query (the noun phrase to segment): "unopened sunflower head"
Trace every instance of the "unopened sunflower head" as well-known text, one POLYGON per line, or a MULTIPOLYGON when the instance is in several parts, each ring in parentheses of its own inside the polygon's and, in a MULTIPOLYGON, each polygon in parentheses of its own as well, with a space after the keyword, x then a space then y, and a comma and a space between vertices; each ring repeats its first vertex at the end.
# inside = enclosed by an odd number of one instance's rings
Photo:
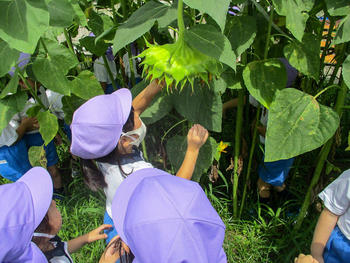
POLYGON ((147 44, 148 48, 138 56, 144 59, 142 63, 144 66, 143 75, 147 75, 146 79, 154 79, 165 80, 168 91, 173 86, 177 87, 180 86, 181 91, 188 80, 193 88, 193 84, 194 78, 199 77, 208 84, 209 76, 211 75, 218 76, 222 68, 222 64, 215 59, 208 56, 190 47, 183 41, 178 41, 174 44, 156 45, 147 44))

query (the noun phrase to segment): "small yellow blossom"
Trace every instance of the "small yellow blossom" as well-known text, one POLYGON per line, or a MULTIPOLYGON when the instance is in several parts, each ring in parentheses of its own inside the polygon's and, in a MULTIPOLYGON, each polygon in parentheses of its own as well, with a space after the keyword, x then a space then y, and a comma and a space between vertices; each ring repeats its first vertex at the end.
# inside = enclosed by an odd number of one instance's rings
POLYGON ((221 140, 217 148, 218 152, 222 153, 222 152, 226 153, 228 152, 224 150, 230 145, 227 143, 225 143, 222 141, 221 140))

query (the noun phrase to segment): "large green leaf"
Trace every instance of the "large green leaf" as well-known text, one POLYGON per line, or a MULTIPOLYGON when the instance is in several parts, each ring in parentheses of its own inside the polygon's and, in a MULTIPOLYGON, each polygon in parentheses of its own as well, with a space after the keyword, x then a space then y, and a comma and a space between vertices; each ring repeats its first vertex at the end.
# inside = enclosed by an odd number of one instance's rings
POLYGON ((48 8, 50 15, 50 23, 49 21, 50 26, 59 27, 67 27, 71 25, 75 16, 75 11, 72 6, 68 0, 53 0, 48 4, 48 8))
POLYGON ((19 82, 18 69, 17 67, 13 75, 10 80, 6 86, 2 91, 0 95, 0 99, 2 99, 7 96, 15 94, 17 91, 18 84, 19 82))
POLYGON ((176 12, 174 12, 174 8, 164 4, 154 1, 150 1, 135 11, 128 20, 117 29, 113 43, 114 43, 113 49, 115 53, 128 44, 132 42, 150 30, 156 21, 160 22, 162 27, 166 26, 165 22, 169 23, 176 19, 176 12))
POLYGON ((77 22, 79 24, 84 27, 88 26, 87 25, 87 22, 86 17, 79 4, 78 0, 72 0, 71 3, 72 6, 75 12, 75 19, 77 22))
POLYGON ((109 45, 103 41, 98 41, 97 45, 95 42, 96 37, 87 36, 83 38, 79 40, 80 44, 84 47, 90 52, 94 54, 99 57, 103 55, 106 51, 109 45))
POLYGON ((302 73, 313 78, 318 81, 319 75, 320 60, 319 56, 320 52, 320 47, 319 42, 313 35, 309 34, 305 34, 303 38, 303 42, 301 43, 295 41, 284 47, 284 54, 286 58, 292 66, 302 73))
MULTIPOLYGON (((209 137, 206 143, 200 149, 198 157, 193 175, 192 180, 199 182, 202 175, 206 172, 213 162, 215 153, 216 153, 217 143, 212 137, 209 137)), ((187 147, 187 138, 183 136, 176 135, 169 139, 166 146, 167 153, 170 161, 177 173, 184 159, 187 147)))
POLYGON ((243 75, 244 83, 248 90, 250 94, 264 106, 267 108, 269 108, 275 97, 277 90, 285 89, 287 82, 287 75, 286 70, 282 62, 278 59, 269 59, 264 61, 256 61, 249 63, 243 71, 243 75))
POLYGON ((49 12, 45 0, 2 0, 0 3, 0 37, 8 43, 10 47, 26 53, 33 53, 40 37, 48 28, 49 24, 49 12))
POLYGON ((350 89, 350 56, 349 54, 343 63, 342 68, 342 73, 344 81, 348 88, 350 89))
POLYGON ((28 98, 27 94, 24 92, 17 92, 16 94, 9 96, 6 97, 0 100, 0 132, 7 126, 13 116, 17 113, 23 110, 25 104, 28 98))
POLYGON ((48 51, 48 56, 51 61, 59 67, 64 74, 67 74, 70 69, 76 66, 79 62, 74 54, 66 47, 57 43, 58 42, 49 39, 45 39, 43 40, 48 51))
POLYGON ((338 44, 343 43, 350 41, 350 14, 343 19, 337 31, 336 36, 334 40, 334 44, 338 44))
POLYGON ((283 15, 281 16, 286 16, 286 26, 296 38, 301 42, 303 37, 306 25, 306 22, 309 16, 308 16, 307 12, 311 10, 313 6, 314 2, 313 0, 273 0, 274 5, 278 14, 283 15))
POLYGON ((235 70, 236 66, 236 58, 235 54, 232 49, 230 41, 219 31, 213 26, 204 24, 200 24, 193 27, 189 30, 186 30, 184 34, 184 38, 187 44, 193 48, 194 48, 206 55, 215 58, 221 62, 226 64, 235 70))
POLYGON ((29 161, 32 166, 32 167, 39 166, 40 166, 46 169, 47 167, 47 162, 46 153, 43 145, 41 146, 34 146, 30 147, 28 151, 28 155, 29 161))
POLYGON ((350 8, 349 1, 347 0, 325 0, 329 14, 332 16, 342 16, 350 14, 350 8))
POLYGON ((253 42, 257 32, 256 21, 255 17, 247 16, 236 16, 231 19, 230 29, 227 35, 228 38, 231 43, 233 49, 235 53, 236 57, 240 56, 253 42))
POLYGON ((0 77, 1 77, 10 71, 11 67, 15 65, 17 58, 18 60, 19 55, 19 51, 16 50, 9 47, 9 45, 4 41, 0 40, 0 55, 1 59, 0 68, 0 77))
POLYGON ((205 85, 201 88, 200 83, 195 83, 196 88, 193 93, 190 85, 185 86, 182 92, 174 91, 172 98, 173 104, 176 110, 184 117, 188 120, 193 123, 198 123, 205 127, 206 129, 217 132, 221 132, 222 116, 222 104, 221 97, 219 93, 215 93, 211 90, 205 85))
POLYGON ((78 76, 71 82, 71 92, 77 96, 86 100, 87 100, 95 96, 104 94, 103 90, 100 84, 97 80, 93 73, 90 71, 86 70, 81 72, 80 72, 78 76))
POLYGON ((38 121, 40 126, 39 131, 42 136, 45 145, 47 146, 53 139, 56 135, 58 130, 58 124, 57 117, 48 110, 46 111, 39 111, 36 117, 38 121))
POLYGON ((70 96, 65 96, 62 98, 63 110, 65 115, 64 119, 67 124, 71 124, 72 120, 73 114, 77 108, 81 106, 82 104, 86 102, 87 101, 83 99, 78 97, 73 94, 70 96))
POLYGON ((66 77, 65 78, 65 73, 60 66, 55 63, 51 58, 43 59, 45 58, 41 58, 36 60, 33 64, 33 72, 38 81, 39 81, 47 88, 59 93, 66 95, 70 95, 70 84, 66 77))
POLYGON ((338 114, 328 107, 321 105, 311 96, 298 90, 292 88, 288 88, 278 92, 276 97, 270 108, 266 139, 265 144, 265 161, 268 162, 294 157, 306 152, 313 150, 319 147, 332 137, 339 125, 339 118, 338 114))
POLYGON ((231 89, 240 89, 242 88, 241 83, 243 67, 242 66, 238 66, 236 72, 229 68, 228 67, 223 71, 218 79, 214 79, 211 83, 215 92, 219 92, 222 94, 225 92, 226 88, 231 89))
POLYGON ((91 29, 93 33, 97 36, 101 34, 106 30, 114 26, 112 19, 108 16, 104 14, 98 14, 95 12, 91 12, 90 17, 88 23, 89 28, 91 29))
POLYGON ((220 27, 222 31, 224 30, 225 26, 228 9, 230 2, 230 0, 219 0, 221 1, 215 0, 184 0, 185 3, 189 6, 193 8, 197 9, 201 12, 209 14, 217 23, 220 27))
POLYGON ((154 123, 162 118, 168 114, 173 107, 171 97, 163 94, 158 94, 152 101, 152 102, 147 108, 141 115, 142 120, 146 123, 144 124, 150 124, 154 123))

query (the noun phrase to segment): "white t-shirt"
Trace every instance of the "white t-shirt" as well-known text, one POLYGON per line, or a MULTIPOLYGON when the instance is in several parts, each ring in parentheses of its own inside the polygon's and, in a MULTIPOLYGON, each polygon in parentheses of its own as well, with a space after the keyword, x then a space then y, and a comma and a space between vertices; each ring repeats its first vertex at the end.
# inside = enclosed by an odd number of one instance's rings
MULTIPOLYGON (((106 82, 107 84, 111 84, 112 82, 112 81, 109 76, 107 70, 104 65, 104 62, 102 57, 100 57, 96 59, 94 63, 94 74, 96 78, 99 82, 106 82)), ((107 57, 107 61, 112 73, 114 79, 116 78, 117 74, 116 65, 114 61, 110 61, 107 57)))
POLYGON ((339 217, 337 224, 342 233, 345 235, 348 240, 350 240, 350 168, 342 173, 339 177, 324 189, 319 195, 319 196, 323 201, 326 208, 339 217))
MULTIPOLYGON (((258 102, 253 96, 249 95, 249 103, 255 107, 257 107, 255 108, 261 107, 262 110, 261 111, 260 123, 265 127, 267 127, 268 117, 268 109, 267 109, 258 102)), ((259 135, 260 141, 263 144, 265 144, 265 137, 261 135, 259 135)))
MULTIPOLYGON (((109 216, 112 217, 111 206, 112 208, 112 202, 116 191, 119 186, 123 181, 125 179, 120 170, 118 164, 110 164, 106 163, 96 162, 99 169, 104 176, 107 186, 104 190, 106 197, 106 210, 109 216)), ((148 163, 143 160, 138 161, 121 165, 122 168, 125 173, 128 174, 135 171, 146 168, 152 168, 153 166, 149 163, 148 163)))
MULTIPOLYGON (((128 53, 125 53, 123 56, 123 60, 125 71, 125 73, 130 80, 131 77, 131 73, 129 59, 128 53)), ((140 77, 141 76, 137 73, 136 62, 135 58, 131 59, 133 60, 134 76, 136 77, 140 77)), ((137 58, 137 60, 142 60, 139 58, 137 58)))

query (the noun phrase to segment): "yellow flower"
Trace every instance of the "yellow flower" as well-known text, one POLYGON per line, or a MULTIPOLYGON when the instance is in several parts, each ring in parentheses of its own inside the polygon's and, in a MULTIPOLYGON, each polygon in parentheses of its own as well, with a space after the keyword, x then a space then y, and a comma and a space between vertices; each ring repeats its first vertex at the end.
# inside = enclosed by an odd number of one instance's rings
POLYGON ((230 145, 227 143, 222 142, 224 141, 220 141, 219 145, 217 147, 218 152, 222 153, 222 152, 226 153, 228 152, 224 150, 230 145))

